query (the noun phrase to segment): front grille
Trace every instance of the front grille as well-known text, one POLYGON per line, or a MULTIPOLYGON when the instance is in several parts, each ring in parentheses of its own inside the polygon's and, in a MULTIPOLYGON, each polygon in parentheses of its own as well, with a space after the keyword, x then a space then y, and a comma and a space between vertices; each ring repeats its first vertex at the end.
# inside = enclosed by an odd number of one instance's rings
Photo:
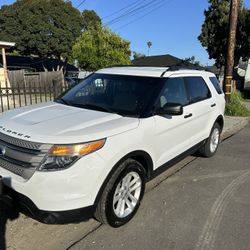
POLYGON ((0 160, 0 166, 20 176, 23 176, 24 168, 17 165, 13 164, 12 163, 5 160, 1 157, 0 160))
POLYGON ((0 166, 5 169, 25 179, 29 179, 32 176, 51 146, 51 145, 47 144, 43 144, 39 143, 26 141, 21 139, 14 138, 10 136, 0 133, 0 147, 2 152, 4 152, 0 157, 0 166))

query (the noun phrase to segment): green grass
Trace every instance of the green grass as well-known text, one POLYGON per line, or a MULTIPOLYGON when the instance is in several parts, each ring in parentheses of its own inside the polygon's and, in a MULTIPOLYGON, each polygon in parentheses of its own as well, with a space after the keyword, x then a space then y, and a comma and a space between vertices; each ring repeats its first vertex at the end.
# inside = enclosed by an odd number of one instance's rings
POLYGON ((250 111, 246 106, 244 102, 244 100, 241 93, 237 90, 233 92, 232 91, 231 98, 230 102, 226 104, 225 113, 225 115, 232 116, 240 116, 245 117, 250 116, 250 111))

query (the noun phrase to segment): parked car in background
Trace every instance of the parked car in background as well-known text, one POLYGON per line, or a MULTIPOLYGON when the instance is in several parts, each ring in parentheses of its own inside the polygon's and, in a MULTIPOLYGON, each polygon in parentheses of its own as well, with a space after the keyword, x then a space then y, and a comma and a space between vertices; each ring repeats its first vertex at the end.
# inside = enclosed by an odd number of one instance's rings
POLYGON ((67 72, 67 76, 65 76, 65 81, 67 85, 68 88, 71 88, 78 84, 80 82, 89 75, 91 74, 91 72, 85 71, 81 71, 77 72, 67 72))
POLYGON ((71 88, 78 84, 81 80, 82 81, 83 80, 76 77, 65 77, 64 79, 67 86, 67 88, 71 88))

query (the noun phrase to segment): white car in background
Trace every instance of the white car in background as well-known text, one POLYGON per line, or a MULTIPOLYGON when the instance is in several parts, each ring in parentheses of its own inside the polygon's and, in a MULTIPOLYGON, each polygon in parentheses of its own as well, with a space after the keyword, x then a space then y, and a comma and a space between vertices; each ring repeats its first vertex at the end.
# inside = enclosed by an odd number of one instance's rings
POLYGON ((145 183, 165 169, 197 150, 204 156, 209 157, 214 155, 218 147, 221 133, 224 123, 224 110, 225 104, 224 95, 214 74, 208 72, 172 67, 161 68, 151 67, 133 67, 125 66, 101 69, 88 77, 53 102, 16 109, 2 114, 0 118, 0 177, 2 175, 3 195, 11 197, 23 212, 40 221, 47 223, 63 223, 79 221, 93 216, 101 222, 117 227, 127 223, 135 214, 145 191, 145 183))
POLYGON ((242 77, 243 79, 244 77, 244 88, 245 90, 250 92, 250 58, 246 63, 245 61, 244 69, 243 69, 239 67, 238 67, 237 71, 238 75, 242 77))

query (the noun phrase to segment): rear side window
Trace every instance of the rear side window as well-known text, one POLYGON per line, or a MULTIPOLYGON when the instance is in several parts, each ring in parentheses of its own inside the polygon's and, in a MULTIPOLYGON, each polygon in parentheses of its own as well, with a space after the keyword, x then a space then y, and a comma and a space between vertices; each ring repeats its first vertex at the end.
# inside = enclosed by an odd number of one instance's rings
POLYGON ((215 77, 209 77, 209 78, 212 83, 218 94, 222 94, 223 92, 221 86, 220 88, 220 84, 217 78, 215 77))
POLYGON ((193 103, 201 101, 207 99, 211 97, 211 94, 205 82, 202 77, 184 77, 185 80, 188 92, 189 100, 190 103, 193 103))

